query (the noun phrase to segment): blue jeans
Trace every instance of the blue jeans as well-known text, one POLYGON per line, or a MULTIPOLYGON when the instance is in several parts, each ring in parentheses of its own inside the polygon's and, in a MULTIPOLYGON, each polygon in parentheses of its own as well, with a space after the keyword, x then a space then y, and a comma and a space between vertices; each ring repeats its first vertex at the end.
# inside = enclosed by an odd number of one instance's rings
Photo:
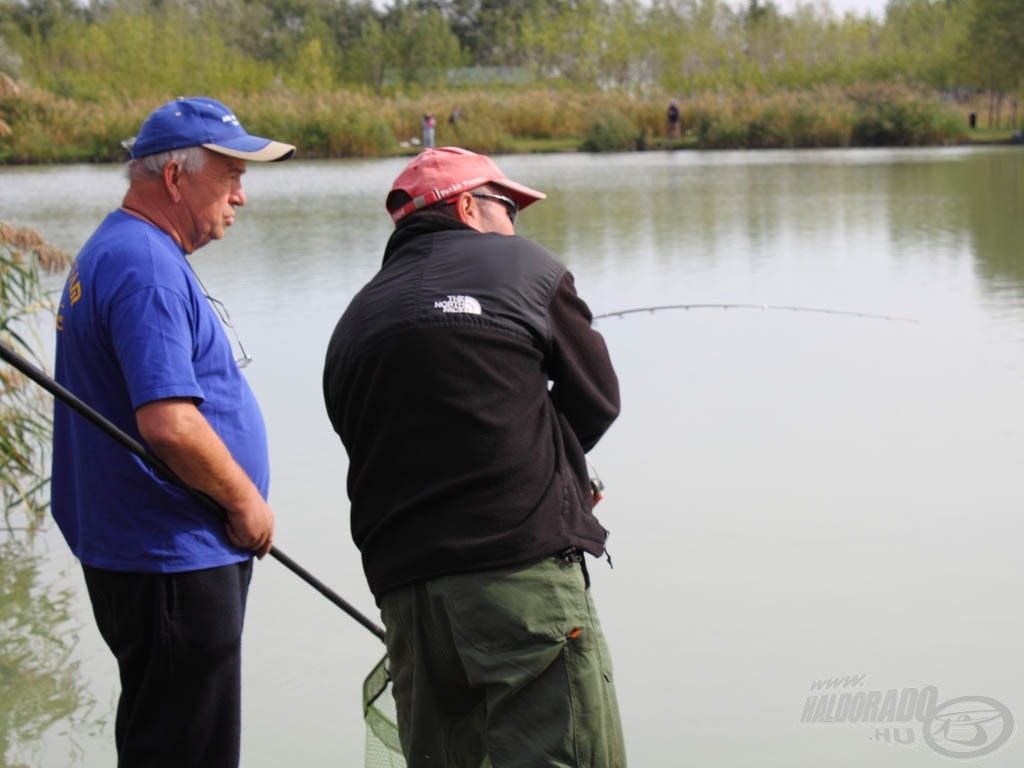
POLYGON ((478 768, 489 765, 495 768, 624 768, 626 761, 610 658, 581 564, 554 557, 521 566, 443 577, 384 594, 381 604, 398 714, 399 734, 409 768, 478 768))

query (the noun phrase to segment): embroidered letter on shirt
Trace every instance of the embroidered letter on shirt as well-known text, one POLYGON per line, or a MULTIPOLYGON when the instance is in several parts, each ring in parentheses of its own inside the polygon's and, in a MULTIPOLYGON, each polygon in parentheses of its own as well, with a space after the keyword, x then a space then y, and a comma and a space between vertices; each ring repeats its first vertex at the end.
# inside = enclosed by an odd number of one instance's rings
POLYGON ((450 295, 444 300, 439 300, 434 302, 434 308, 440 309, 445 313, 454 313, 475 314, 480 315, 482 312, 480 303, 474 298, 470 296, 450 295))

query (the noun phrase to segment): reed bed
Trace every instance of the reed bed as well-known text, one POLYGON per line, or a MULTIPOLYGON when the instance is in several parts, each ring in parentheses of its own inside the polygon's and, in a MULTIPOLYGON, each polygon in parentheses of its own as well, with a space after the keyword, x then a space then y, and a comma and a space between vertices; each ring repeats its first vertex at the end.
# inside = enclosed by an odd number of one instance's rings
MULTIPOLYGON (((561 148, 600 151, 659 148, 765 148, 945 144, 963 141, 969 132, 965 116, 930 92, 897 84, 865 84, 847 87, 832 86, 802 91, 750 92, 703 92, 679 98, 683 138, 669 141, 665 134, 665 111, 672 94, 660 93, 643 97, 621 92, 584 93, 551 89, 515 90, 488 89, 383 96, 359 90, 304 94, 277 88, 257 95, 211 94, 232 106, 249 131, 295 143, 303 158, 373 157, 388 156, 413 150, 420 136, 420 117, 429 112, 437 119, 437 144, 455 144, 488 153, 519 151, 531 142, 556 141, 561 148), (462 117, 453 128, 447 118, 456 106, 462 117)), ((23 86, 14 94, 0 95, 0 120, 10 128, 0 136, 0 163, 114 162, 126 159, 121 141, 135 134, 142 119, 161 101, 76 102, 23 86)))
MULTIPOLYGON (((47 397, 18 371, 3 364, 0 368, 0 498, 3 510, 0 524, 9 531, 17 529, 36 530, 48 505, 49 448, 51 429, 51 404, 47 397)), ((44 367, 39 352, 42 346, 35 320, 41 315, 52 315, 55 309, 54 299, 43 290, 40 278, 41 272, 60 272, 71 263, 70 255, 50 244, 36 230, 0 221, 0 343, 29 359, 39 367, 44 367)))

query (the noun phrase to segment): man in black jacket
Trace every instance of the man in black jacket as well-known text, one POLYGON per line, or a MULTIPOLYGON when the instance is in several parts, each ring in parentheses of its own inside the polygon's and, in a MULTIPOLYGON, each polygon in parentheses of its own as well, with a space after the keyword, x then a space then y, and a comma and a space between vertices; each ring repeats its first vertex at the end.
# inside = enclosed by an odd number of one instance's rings
POLYGON ((486 756, 493 766, 585 766, 596 768, 625 766, 625 756, 608 652, 591 598, 582 554, 602 555, 607 532, 592 513, 599 498, 588 479, 585 457, 619 414, 618 382, 602 337, 591 327, 592 315, 575 290, 572 275, 542 246, 514 235, 516 212, 546 196, 508 179, 488 157, 448 147, 423 151, 397 178, 385 204, 397 226, 385 250, 382 269, 354 298, 335 329, 326 357, 324 390, 327 412, 349 455, 348 487, 353 536, 386 627, 400 735, 408 766, 480 766, 486 756))

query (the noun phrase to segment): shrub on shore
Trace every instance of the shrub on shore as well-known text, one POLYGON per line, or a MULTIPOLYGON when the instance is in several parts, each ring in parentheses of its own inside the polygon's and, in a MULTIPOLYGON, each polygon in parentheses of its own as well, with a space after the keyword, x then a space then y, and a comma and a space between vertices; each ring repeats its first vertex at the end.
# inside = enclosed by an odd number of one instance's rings
POLYGON ((638 130, 632 121, 616 110, 595 110, 588 115, 581 147, 584 151, 593 152, 606 152, 625 151, 637 149, 640 142, 638 130))
POLYGON ((944 105, 938 97, 903 86, 885 85, 861 85, 844 89, 831 87, 802 92, 778 92, 764 95, 746 94, 730 97, 714 96, 692 100, 684 113, 684 129, 688 124, 696 136, 696 145, 705 148, 771 148, 929 145, 954 143, 964 138, 968 126, 961 114, 944 105))
POLYGON ((895 86, 862 86, 850 89, 850 97, 855 106, 855 117, 852 135, 853 144, 861 146, 920 145, 948 143, 963 136, 967 127, 962 115, 957 112, 944 109, 937 98, 914 93, 905 87, 895 86))

